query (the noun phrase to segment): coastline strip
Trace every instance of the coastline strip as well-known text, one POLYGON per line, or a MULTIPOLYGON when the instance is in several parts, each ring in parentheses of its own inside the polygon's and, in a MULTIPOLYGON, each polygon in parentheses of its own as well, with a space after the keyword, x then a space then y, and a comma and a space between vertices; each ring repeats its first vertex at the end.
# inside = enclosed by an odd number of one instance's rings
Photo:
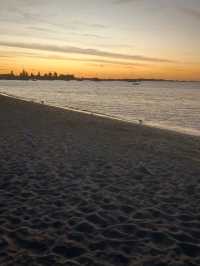
POLYGON ((194 136, 200 137, 200 131, 191 129, 175 127, 170 127, 172 128, 163 125, 152 123, 146 123, 144 122, 141 124, 140 120, 138 120, 132 121, 120 118, 116 116, 109 115, 97 112, 93 112, 86 110, 78 109, 70 106, 66 106, 64 107, 52 104, 47 103, 42 101, 35 101, 35 100, 22 97, 20 97, 10 94, 4 92, 0 92, 0 95, 16 99, 21 100, 28 102, 32 102, 45 105, 48 106, 58 108, 63 110, 67 110, 76 112, 86 114, 113 120, 119 121, 130 124, 142 126, 146 127, 155 128, 162 130, 166 130, 167 131, 185 135, 194 136))

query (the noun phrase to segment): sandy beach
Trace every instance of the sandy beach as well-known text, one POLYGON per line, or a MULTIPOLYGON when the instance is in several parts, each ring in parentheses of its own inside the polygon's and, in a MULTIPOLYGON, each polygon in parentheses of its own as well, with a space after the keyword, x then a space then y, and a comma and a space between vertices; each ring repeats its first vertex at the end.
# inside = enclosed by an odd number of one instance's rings
POLYGON ((0 266, 32 266, 55 265, 78 266, 82 265, 93 266, 179 266, 200 265, 200 138, 118 121, 46 106, 41 104, 31 103, 3 96, 0 96, 0 266))

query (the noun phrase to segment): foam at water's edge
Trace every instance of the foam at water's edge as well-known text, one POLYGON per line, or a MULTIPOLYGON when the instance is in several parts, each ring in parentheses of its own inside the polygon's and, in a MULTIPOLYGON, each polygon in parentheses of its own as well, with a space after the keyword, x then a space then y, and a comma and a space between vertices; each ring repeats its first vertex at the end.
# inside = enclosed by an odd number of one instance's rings
POLYGON ((180 127, 176 126, 163 125, 154 123, 146 123, 148 124, 144 124, 149 126, 152 127, 157 128, 164 129, 177 132, 180 133, 181 133, 193 136, 200 136, 200 131, 198 130, 193 129, 189 128, 180 127))
MULTIPOLYGON (((42 103, 43 104, 47 106, 54 107, 64 110, 75 111, 73 112, 83 113, 96 116, 99 117, 106 118, 119 121, 136 125, 139 125, 140 120, 134 120, 136 121, 130 120, 128 120, 105 114, 101 113, 93 112, 87 110, 83 110, 75 108, 68 106, 62 107, 64 106, 53 105, 46 102, 46 103, 42 101, 37 101, 30 98, 21 97, 10 94, 4 92, 0 92, 0 95, 7 96, 5 97, 10 97, 16 99, 22 100, 28 102, 42 103)), ((176 126, 163 125, 154 123, 145 123, 145 121, 143 125, 153 128, 163 129, 166 130, 179 133, 181 134, 193 136, 200 136, 200 131, 193 129, 189 128, 185 128, 176 126)))

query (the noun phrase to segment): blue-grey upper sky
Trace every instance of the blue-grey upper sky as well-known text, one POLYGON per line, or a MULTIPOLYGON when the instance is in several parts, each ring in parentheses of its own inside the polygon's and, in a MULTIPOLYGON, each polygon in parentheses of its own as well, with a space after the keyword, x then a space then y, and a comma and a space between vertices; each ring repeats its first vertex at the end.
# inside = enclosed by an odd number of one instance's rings
POLYGON ((9 69, 9 65, 13 64, 16 70, 26 66, 33 70, 39 68, 46 70, 45 64, 49 64, 51 59, 58 70, 70 70, 80 74, 87 74, 91 75, 101 72, 109 76, 116 75, 136 75, 165 76, 165 72, 169 77, 175 72, 174 76, 181 77, 189 73, 188 78, 195 78, 199 76, 200 56, 199 50, 200 44, 199 30, 200 24, 200 0, 175 0, 171 1, 163 0, 59 0, 0 0, 0 53, 1 61, 5 63, 3 69, 9 69))

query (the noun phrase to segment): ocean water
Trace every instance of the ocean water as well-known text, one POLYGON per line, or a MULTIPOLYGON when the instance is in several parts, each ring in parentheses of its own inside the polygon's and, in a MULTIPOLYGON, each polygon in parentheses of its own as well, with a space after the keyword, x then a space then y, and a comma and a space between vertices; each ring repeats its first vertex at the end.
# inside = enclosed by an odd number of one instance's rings
POLYGON ((131 82, 124 82, 120 81, 108 82, 104 81, 100 82, 84 81, 4 81, 0 80, 0 93, 2 93, 32 101, 39 102, 44 101, 45 104, 84 111, 108 116, 136 123, 140 120, 147 125, 163 128, 200 136, 200 82, 141 82, 138 86, 131 82))

